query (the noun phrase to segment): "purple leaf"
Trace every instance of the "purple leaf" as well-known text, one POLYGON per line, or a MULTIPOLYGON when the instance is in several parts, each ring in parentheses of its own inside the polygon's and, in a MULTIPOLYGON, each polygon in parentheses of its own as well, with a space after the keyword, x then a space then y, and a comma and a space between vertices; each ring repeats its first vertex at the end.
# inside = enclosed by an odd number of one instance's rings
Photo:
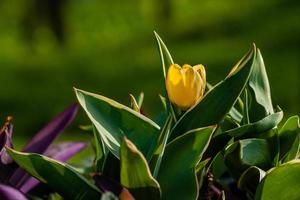
POLYGON ((75 117, 78 109, 78 104, 74 104, 72 105, 57 116, 48 124, 36 134, 28 144, 24 147, 22 151, 24 152, 43 153, 58 135, 61 132, 70 124, 75 117))
MULTIPOLYGON (((62 162, 66 161, 75 155, 86 147, 86 144, 82 142, 63 142, 65 143, 51 145, 46 151, 44 154, 45 155, 54 159, 62 162)), ((21 186, 19 186, 20 190, 24 193, 25 193, 29 192, 32 188, 36 187, 40 182, 40 181, 33 177, 27 176, 25 180, 22 181, 21 186)))
MULTIPOLYGON (((45 151, 53 141, 58 135, 61 132, 70 124, 75 117, 79 106, 75 103, 66 109, 61 113, 55 117, 52 121, 37 133, 25 147, 22 151, 25 152, 32 152, 36 153, 43 154, 45 151)), ((20 168, 18 168, 9 179, 9 183, 17 187, 21 187, 23 184, 28 178, 27 172, 20 168)))
POLYGON ((55 144, 50 146, 46 151, 44 154, 44 155, 60 161, 65 161, 72 157, 76 154, 82 150, 86 147, 86 143, 80 142, 64 142, 60 144, 55 144))
POLYGON ((6 143, 7 137, 6 133, 2 130, 0 132, 0 157, 2 153, 2 149, 3 150, 6 143))
POLYGON ((26 200, 28 199, 24 196, 25 195, 16 189, 12 187, 6 185, 0 184, 0 199, 3 200, 26 200))
POLYGON ((7 119, 3 127, 0 131, 0 162, 4 164, 8 164, 13 162, 13 161, 7 153, 5 148, 4 147, 6 146, 11 148, 13 147, 12 142, 12 138, 13 126, 11 123, 12 118, 11 117, 7 117, 7 119))

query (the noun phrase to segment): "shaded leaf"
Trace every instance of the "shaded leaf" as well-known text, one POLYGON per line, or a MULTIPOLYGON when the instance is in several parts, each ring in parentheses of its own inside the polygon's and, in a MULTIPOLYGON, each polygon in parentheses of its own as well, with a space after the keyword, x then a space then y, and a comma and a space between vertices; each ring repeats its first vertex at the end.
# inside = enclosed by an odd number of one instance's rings
POLYGON ((266 175, 259 185, 255 197, 256 200, 272 200, 276 199, 285 200, 299 200, 300 194, 300 189, 299 191, 300 185, 300 160, 295 160, 282 165, 272 169, 268 171, 266 175))
POLYGON ((121 147, 120 153, 121 173, 121 184, 130 190, 134 197, 138 199, 160 199, 160 187, 158 182, 152 176, 146 160, 143 155, 130 140, 124 138, 121 147))
POLYGON ((217 135, 216 137, 220 137, 222 135, 228 135, 232 137, 238 138, 243 137, 258 137, 261 135, 258 135, 275 127, 279 124, 283 117, 283 113, 284 112, 280 111, 279 112, 272 114, 256 122, 247 124, 233 129, 229 130, 217 135))
POLYGON ((212 171, 213 174, 215 179, 218 180, 227 170, 227 168, 224 162, 224 156, 222 151, 220 151, 214 158, 211 163, 211 167, 212 171))
POLYGON ((158 175, 158 180, 161 186, 162 192, 162 199, 197 199, 199 189, 197 184, 197 180, 195 168, 198 162, 200 161, 203 154, 208 146, 211 137, 216 127, 217 126, 211 126, 209 127, 201 128, 190 131, 180 136, 167 145, 165 151, 161 164, 161 166, 158 175))
POLYGON ((12 149, 7 148, 9 154, 14 160, 18 164, 34 177, 50 186, 51 188, 62 196, 67 199, 87 199, 96 200, 100 199, 101 195, 100 191, 96 187, 90 183, 83 177, 74 170, 73 168, 66 164, 60 162, 38 154, 32 153, 24 153, 16 151, 12 149))
POLYGON ((239 62, 234 68, 235 72, 230 74, 227 78, 222 81, 215 86, 208 92, 206 94, 201 101, 190 109, 179 119, 171 133, 171 140, 183 133, 196 128, 203 127, 219 123, 225 116, 230 110, 233 106, 243 90, 249 78, 252 68, 252 62, 255 55, 255 45, 239 62))
POLYGON ((299 137, 300 133, 300 129, 299 118, 298 116, 293 116, 288 119, 282 127, 279 132, 280 151, 280 159, 282 159, 291 149, 297 137, 299 137))
POLYGON ((96 174, 92 176, 95 182, 95 184, 100 190, 105 192, 109 191, 116 195, 117 197, 121 192, 123 187, 117 182, 112 179, 101 174, 96 174))
POLYGON ((253 166, 251 167, 249 167, 240 177, 238 181, 238 188, 240 188, 240 189, 248 192, 252 199, 253 199, 258 185, 266 174, 266 172, 257 167, 253 166))
POLYGON ((164 154, 165 147, 166 147, 172 123, 172 118, 170 115, 165 122, 165 123, 161 129, 160 132, 160 136, 158 140, 157 146, 150 163, 150 168, 153 164, 153 176, 156 178, 160 167, 162 158, 164 154))
POLYGON ((265 170, 270 168, 272 163, 272 159, 269 147, 267 140, 263 139, 252 138, 250 139, 246 139, 237 141, 232 144, 225 150, 225 154, 224 156, 226 165, 231 174, 235 177, 239 177, 245 170, 252 166, 255 166, 265 170))
POLYGON ((300 136, 298 135, 295 140, 292 146, 292 147, 284 159, 284 162, 287 162, 297 158, 299 158, 300 148, 300 136))
POLYGON ((94 140, 95 146, 95 162, 96 172, 102 172, 104 163, 105 161, 106 156, 108 152, 106 152, 107 150, 102 140, 100 135, 94 126, 93 127, 94 140))
POLYGON ((255 99, 255 101, 252 101, 251 104, 250 114, 252 114, 250 117, 251 121, 256 121, 266 116, 274 113, 273 105, 272 104, 270 87, 267 74, 262 56, 259 49, 257 49, 253 64, 253 69, 251 73, 251 75, 249 79, 249 86, 252 90, 253 96, 255 99), (260 110, 263 109, 263 112, 260 110))
POLYGON ((83 91, 84 90, 75 89, 76 94, 79 102, 96 128, 100 135, 102 140, 108 148, 113 154, 119 158, 119 154, 120 144, 124 136, 131 140, 142 152, 148 160, 150 160, 156 144, 160 127, 152 121, 139 113, 133 110, 106 97, 99 95, 83 91))

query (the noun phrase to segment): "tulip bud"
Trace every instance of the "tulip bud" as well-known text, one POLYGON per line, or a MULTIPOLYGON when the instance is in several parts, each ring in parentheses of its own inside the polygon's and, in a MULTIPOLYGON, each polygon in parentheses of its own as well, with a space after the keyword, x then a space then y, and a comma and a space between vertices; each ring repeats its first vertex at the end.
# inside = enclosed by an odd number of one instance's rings
POLYGON ((186 64, 181 67, 177 64, 173 64, 169 67, 166 79, 166 85, 168 96, 171 102, 183 110, 187 110, 188 109, 200 101, 203 96, 205 90, 206 84, 206 74, 205 69, 203 65, 199 65, 191 66, 186 64))

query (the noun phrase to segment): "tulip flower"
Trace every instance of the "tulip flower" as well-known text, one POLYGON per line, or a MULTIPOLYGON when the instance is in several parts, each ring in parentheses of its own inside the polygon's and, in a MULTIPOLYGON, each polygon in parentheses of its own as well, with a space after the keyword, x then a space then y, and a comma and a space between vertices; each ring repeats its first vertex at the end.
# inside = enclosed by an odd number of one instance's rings
POLYGON ((166 85, 168 96, 171 102, 178 107, 183 110, 187 110, 188 109, 200 101, 204 94, 205 89, 206 85, 206 74, 204 66, 199 64, 192 67, 191 65, 186 64, 181 67, 177 64, 173 64, 169 67, 166 79, 166 85))

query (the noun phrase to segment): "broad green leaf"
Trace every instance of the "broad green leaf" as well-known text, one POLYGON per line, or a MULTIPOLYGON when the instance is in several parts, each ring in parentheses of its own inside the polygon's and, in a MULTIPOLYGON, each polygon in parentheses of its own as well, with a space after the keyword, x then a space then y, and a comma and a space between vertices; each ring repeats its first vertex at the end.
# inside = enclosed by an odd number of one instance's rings
POLYGON ((190 109, 179 119, 174 128, 171 134, 171 140, 183 133, 196 128, 203 127, 219 123, 225 116, 230 110, 233 106, 243 90, 249 78, 252 68, 252 61, 255 54, 255 45, 239 62, 234 68, 235 70, 225 79, 219 83, 205 95, 203 99, 197 104, 190 109))
POLYGON ((251 121, 256 121, 266 116, 274 113, 273 105, 272 104, 270 87, 263 59, 259 49, 257 49, 253 64, 253 69, 251 75, 249 79, 249 86, 252 90, 253 95, 255 101, 252 101, 251 104, 250 113, 250 117, 251 121))
POLYGON ((124 136, 131 140, 142 152, 148 160, 150 160, 156 144, 160 127, 152 121, 141 114, 121 104, 106 97, 81 90, 75 89, 76 94, 79 102, 96 128, 105 144, 112 153, 119 158, 119 154, 120 144, 124 136))
POLYGON ((84 199, 97 200, 101 198, 101 194, 99 190, 95 186, 90 183, 82 176, 76 172, 73 168, 68 165, 41 155, 33 153, 27 153, 19 152, 15 150, 7 148, 9 155, 13 158, 15 162, 23 168, 30 174, 42 182, 46 183, 48 185, 55 191, 65 198, 68 199, 84 199))
MULTIPOLYGON (((230 117, 231 118, 236 122, 234 123, 240 123, 243 117, 243 115, 234 107, 236 106, 233 106, 228 113, 228 114, 230 117)), ((214 87, 208 82, 207 81, 206 86, 208 91, 212 89, 214 87)), ((242 101, 239 96, 238 99, 238 100, 242 101)))
POLYGON ((299 117, 297 116, 293 116, 288 119, 280 130, 279 133, 280 151, 280 159, 281 159, 291 150, 294 143, 296 139, 300 134, 300 130, 299 117))
POLYGON ((272 200, 276 199, 281 200, 300 200, 300 160, 295 160, 290 162, 289 162, 278 167, 274 168, 267 172, 267 174, 259 185, 256 192, 255 199, 258 200, 272 200))
POLYGON ((279 112, 272 114, 256 122, 247 124, 230 130, 224 132, 220 134, 216 135, 216 137, 219 137, 223 135, 228 135, 232 137, 238 138, 243 137, 257 137, 261 136, 259 134, 263 133, 277 126, 282 119, 283 117, 283 113, 284 112, 280 111, 279 112))
POLYGON ((201 159, 203 154, 207 148, 211 138, 216 126, 211 126, 209 127, 201 128, 190 131, 178 137, 170 143, 167 144, 158 175, 158 180, 161 186, 162 192, 162 199, 196 199, 198 195, 199 188, 198 187, 196 173, 195 168, 197 164, 201 159))
POLYGON ((272 163, 272 159, 269 147, 267 140, 263 139, 251 138, 253 139, 246 139, 237 141, 229 146, 225 151, 225 155, 224 156, 226 165, 228 169, 234 177, 239 177, 248 167, 255 166, 265 170, 270 168, 272 163))
POLYGON ((249 167, 240 177, 238 181, 238 188, 242 190, 247 191, 249 196, 252 198, 250 199, 254 199, 255 193, 258 185, 266 174, 266 172, 255 166, 251 166, 253 167, 249 167))
POLYGON ((121 184, 130 190, 134 197, 138 199, 160 199, 160 187, 158 182, 152 176, 146 160, 143 155, 136 147, 132 142, 124 137, 121 147, 120 153, 121 173, 121 184))

